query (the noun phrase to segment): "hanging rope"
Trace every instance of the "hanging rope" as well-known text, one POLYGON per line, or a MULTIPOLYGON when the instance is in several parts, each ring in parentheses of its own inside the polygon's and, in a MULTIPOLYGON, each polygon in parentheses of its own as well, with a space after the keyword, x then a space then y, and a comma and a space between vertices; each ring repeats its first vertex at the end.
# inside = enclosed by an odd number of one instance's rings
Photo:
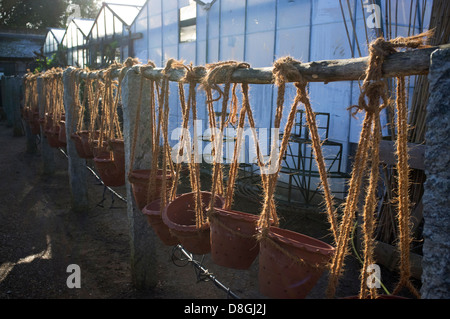
POLYGON ((396 294, 400 291, 402 287, 406 287, 418 298, 420 298, 420 294, 410 281, 411 274, 410 265, 410 247, 412 239, 410 232, 410 204, 409 189, 410 185, 409 176, 408 153, 407 146, 408 131, 406 93, 405 80, 403 76, 397 79, 397 128, 398 132, 397 147, 396 151, 398 160, 398 212, 399 243, 398 243, 400 254, 400 280, 393 293, 396 294))
MULTIPOLYGON (((168 136, 168 127, 170 107, 169 102, 170 89, 169 80, 169 73, 171 69, 180 68, 182 67, 182 63, 171 58, 166 64, 166 66, 162 72, 161 94, 159 99, 160 109, 159 115, 160 119, 163 140, 162 159, 162 169, 161 192, 160 196, 161 202, 160 207, 161 213, 167 204, 171 193, 167 186, 167 180, 166 176, 168 171, 173 177, 174 173, 173 163, 170 156, 171 153, 168 136)), ((155 142, 159 144, 159 141, 155 142)))
MULTIPOLYGON (((382 78, 382 68, 385 58, 396 51, 396 48, 422 48, 424 39, 428 34, 423 34, 407 38, 399 38, 389 41, 379 38, 372 43, 369 49, 369 61, 361 91, 358 105, 354 107, 359 111, 366 111, 360 136, 360 141, 356 154, 348 193, 344 207, 343 217, 340 225, 336 251, 331 261, 329 282, 327 292, 328 297, 334 297, 339 279, 343 271, 344 259, 348 252, 348 243, 357 206, 363 178, 369 159, 371 167, 368 187, 363 210, 364 228, 364 262, 362 270, 360 298, 366 298, 368 293, 366 288, 367 268, 373 261, 374 241, 373 243, 374 217, 376 202, 376 190, 378 181, 379 159, 379 144, 381 136, 380 113, 389 102, 386 92, 386 85, 382 78), (383 103, 380 106, 380 99, 383 103)), ((376 298, 376 290, 370 290, 371 298, 376 298)), ((404 217, 404 212, 399 214, 404 217)))
MULTIPOLYGON (((271 219, 277 227, 279 223, 274 202, 274 194, 283 156, 287 148, 292 128, 293 127, 298 104, 300 101, 301 87, 300 83, 296 83, 297 93, 290 110, 286 124, 279 152, 277 150, 277 140, 273 139, 270 154, 269 167, 262 167, 261 171, 264 191, 264 200, 261 214, 257 224, 261 232, 261 237, 267 238, 267 233, 271 224, 271 219)), ((301 74, 295 66, 298 62, 289 57, 278 59, 274 64, 273 72, 275 83, 278 87, 275 118, 274 123, 274 128, 279 130, 283 114, 284 100, 285 95, 286 83, 293 74, 301 78, 301 74)), ((248 111, 249 119, 253 116, 248 111)))
MULTIPOLYGON (((231 77, 234 71, 239 68, 248 68, 251 66, 246 63, 241 63, 234 61, 226 61, 206 65, 207 73, 202 82, 203 87, 206 91, 210 130, 211 134, 213 165, 212 183, 211 192, 211 199, 208 211, 210 218, 214 213, 215 194, 223 196, 225 192, 223 182, 223 165, 222 165, 224 130, 230 122, 235 121, 235 114, 237 110, 236 82, 233 86, 230 113, 231 118, 227 118, 228 105, 230 96, 231 81, 231 77), (216 115, 213 102, 220 100, 222 97, 222 107, 220 113, 220 125, 218 126, 215 119, 216 115), (217 83, 217 76, 220 74, 225 78, 223 91, 217 83), (213 89, 219 93, 219 98, 213 99, 213 89)), ((237 159, 237 155, 240 151, 241 141, 236 140, 235 148, 233 158, 233 162, 230 169, 227 191, 225 198, 225 208, 230 209, 232 204, 234 189, 238 166, 237 159)), ((242 128, 243 126, 243 118, 242 120, 242 128)))
POLYGON ((102 109, 100 131, 98 142, 99 149, 104 149, 104 142, 116 138, 122 138, 122 134, 119 123, 117 110, 120 94, 120 85, 119 81, 115 80, 115 71, 123 68, 123 65, 116 62, 111 64, 109 68, 105 70, 103 77, 105 86, 102 101, 102 109))

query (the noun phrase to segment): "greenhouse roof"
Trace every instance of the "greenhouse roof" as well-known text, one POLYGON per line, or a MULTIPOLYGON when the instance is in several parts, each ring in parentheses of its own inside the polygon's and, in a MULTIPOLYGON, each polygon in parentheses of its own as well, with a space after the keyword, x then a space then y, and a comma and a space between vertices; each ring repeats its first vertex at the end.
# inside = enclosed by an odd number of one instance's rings
POLYGON ((58 43, 62 43, 61 42, 64 36, 66 30, 64 29, 62 29, 50 28, 49 31, 50 32, 52 33, 54 37, 57 41, 58 43))
POLYGON ((71 21, 75 23, 75 24, 83 34, 85 36, 87 36, 89 33, 94 23, 94 20, 92 19, 87 19, 75 18, 71 21))
POLYGON ((142 7, 142 6, 131 5, 127 4, 118 4, 106 3, 106 6, 121 20, 127 25, 130 26, 140 11, 142 7))

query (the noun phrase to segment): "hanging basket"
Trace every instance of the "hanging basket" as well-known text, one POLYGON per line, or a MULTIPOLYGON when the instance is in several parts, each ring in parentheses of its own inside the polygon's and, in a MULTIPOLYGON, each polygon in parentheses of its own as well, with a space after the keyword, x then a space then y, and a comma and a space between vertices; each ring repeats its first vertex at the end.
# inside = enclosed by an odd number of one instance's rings
POLYGON ((66 140, 66 134, 65 121, 63 120, 62 119, 59 123, 59 135, 58 137, 60 142, 66 145, 67 141, 66 140))
POLYGON ((211 238, 211 256, 214 263, 221 266, 236 269, 248 269, 256 258, 259 252, 259 245, 255 236, 257 233, 257 223, 259 216, 238 211, 228 210, 216 208, 213 216, 210 220, 211 238))
MULTIPOLYGON (((150 170, 133 170, 130 175, 129 178, 132 187, 132 191, 137 205, 141 211, 148 203, 147 201, 148 193, 149 180, 150 174, 150 170)), ((153 194, 150 194, 150 199, 155 199, 160 197, 162 181, 162 171, 163 170, 159 169, 156 176, 156 183, 153 194)), ((172 186, 172 175, 166 173, 166 181, 167 189, 170 190, 172 186)))
POLYGON ((263 237, 260 241, 259 272, 259 288, 261 293, 270 298, 293 299, 304 299, 310 291, 315 285, 325 269, 324 266, 330 259, 334 252, 334 248, 326 243, 302 234, 272 226, 269 229, 267 237, 263 237))
POLYGON ((73 140, 78 156, 81 158, 88 159, 93 157, 91 155, 86 153, 84 148, 82 140, 78 132, 75 132, 71 134, 71 139, 73 140))
POLYGON ((122 139, 110 139, 108 143, 113 152, 114 162, 118 170, 123 170, 121 171, 125 172, 125 159, 124 144, 124 140, 122 139))
MULTIPOLYGON (((91 142, 89 141, 91 133, 89 132, 91 131, 84 130, 80 131, 78 133, 79 137, 80 136, 84 150, 85 155, 89 157, 84 157, 87 158, 92 158, 94 157, 93 150, 93 146, 91 142)), ((98 139, 99 133, 99 131, 96 131, 96 133, 94 137, 94 139, 98 139)))
POLYGON ((53 127, 53 117, 52 113, 46 113, 43 117, 39 119, 39 122, 43 130, 45 136, 47 134, 45 133, 53 127))
POLYGON ((51 146, 49 147, 57 148, 66 146, 66 143, 64 143, 59 140, 60 131, 60 127, 59 125, 55 125, 49 129, 48 128, 45 132, 47 138, 48 144, 51 146))
MULTIPOLYGON (((194 193, 192 192, 181 195, 167 205, 163 211, 162 216, 163 221, 169 228, 173 234, 177 236, 184 248, 194 254, 206 254, 211 252, 210 235, 210 228, 209 223, 205 223, 200 229, 196 227, 195 205, 194 200, 194 193)), ((211 196, 211 192, 202 191, 201 195, 203 207, 205 207, 209 204, 211 196)), ((214 207, 222 208, 224 204, 224 199, 216 194, 214 207)))
POLYGON ((107 186, 114 187, 123 186, 125 183, 125 174, 124 170, 121 170, 116 167, 114 159, 111 156, 109 152, 99 152, 99 154, 94 157, 94 163, 98 173, 103 182, 107 186))
POLYGON ((169 227, 163 222, 160 211, 160 206, 161 200, 157 199, 148 204, 142 209, 142 213, 147 217, 148 222, 151 226, 157 235, 164 244, 168 246, 173 246, 179 244, 180 242, 177 237, 173 236, 169 229, 169 227))

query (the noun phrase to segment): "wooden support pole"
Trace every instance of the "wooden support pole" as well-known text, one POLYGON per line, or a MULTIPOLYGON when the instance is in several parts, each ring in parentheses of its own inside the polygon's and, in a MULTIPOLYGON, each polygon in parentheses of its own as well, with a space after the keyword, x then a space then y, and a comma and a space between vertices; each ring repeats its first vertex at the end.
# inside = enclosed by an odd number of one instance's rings
POLYGON ((450 216, 449 212, 450 202, 450 178, 449 174, 450 156, 450 131, 449 127, 450 119, 450 101, 449 97, 450 77, 450 48, 442 50, 436 50, 431 56, 431 64, 428 78, 430 85, 430 94, 427 107, 427 117, 426 121, 427 129, 426 136, 425 169, 427 179, 424 185, 423 204, 424 228, 423 232, 424 240, 422 266, 423 270, 421 294, 423 299, 450 299, 450 216))
MULTIPOLYGON (((41 124, 41 151, 43 170, 43 175, 50 175, 54 173, 55 169, 55 160, 54 155, 55 149, 50 146, 44 132, 44 128, 41 124)), ((44 85, 44 81, 42 77, 38 77, 37 80, 38 102, 39 108, 39 117, 42 118, 45 116, 45 102, 44 85)))
POLYGON ((10 93, 11 92, 10 81, 10 77, 3 77, 1 82, 2 90, 2 104, 5 117, 6 117, 7 127, 12 127, 13 125, 13 121, 11 116, 10 107, 11 103, 12 105, 12 97, 10 93))
POLYGON ((74 100, 73 84, 71 78, 71 72, 76 69, 69 67, 63 72, 64 94, 65 124, 67 140, 67 146, 69 182, 71 190, 72 200, 72 210, 82 212, 88 210, 89 206, 88 195, 88 188, 87 177, 86 160, 79 157, 73 139, 70 137, 75 128, 78 121, 78 111, 73 109, 76 107, 74 100))
POLYGON ((24 126, 21 117, 21 97, 22 81, 20 77, 15 76, 9 78, 10 85, 10 89, 8 93, 11 95, 11 101, 10 110, 12 119, 13 127, 13 136, 20 137, 25 135, 24 126))
POLYGON ((132 282, 135 288, 143 290, 155 287, 158 280, 157 273, 158 255, 166 249, 160 242, 158 238, 149 225, 146 218, 137 206, 134 199, 131 185, 127 177, 130 169, 149 169, 151 161, 151 150, 152 146, 151 137, 151 133, 147 126, 150 122, 149 93, 149 80, 143 79, 143 89, 140 93, 141 74, 138 74, 138 68, 131 68, 127 72, 122 82, 123 124, 123 134, 124 138, 126 171, 125 173, 127 201, 127 213, 129 224, 131 256, 131 266, 132 282), (130 164, 132 160, 132 145, 134 137, 135 125, 139 125, 137 133, 136 147, 134 154, 134 162, 130 164), (139 98, 141 98, 141 111, 139 115, 138 122, 136 122, 136 115, 139 102, 139 98))

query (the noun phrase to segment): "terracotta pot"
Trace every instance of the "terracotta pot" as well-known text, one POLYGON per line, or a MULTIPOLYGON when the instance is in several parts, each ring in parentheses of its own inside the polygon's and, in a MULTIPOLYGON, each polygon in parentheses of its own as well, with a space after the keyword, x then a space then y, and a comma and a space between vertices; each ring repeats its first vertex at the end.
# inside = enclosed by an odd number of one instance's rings
POLYGON ((323 265, 329 261, 334 252, 334 248, 326 243, 302 234, 272 226, 269 230, 267 237, 260 240, 259 273, 259 288, 261 293, 271 298, 280 298, 284 299, 305 298, 310 291, 315 285, 325 269, 323 265), (295 261, 292 256, 296 257, 295 261))
POLYGON ((114 162, 117 168, 124 171, 125 173, 125 159, 124 144, 124 140, 122 139, 113 139, 108 141, 108 143, 113 152, 114 162))
POLYGON ((53 115, 52 113, 48 113, 43 116, 45 117, 39 118, 39 122, 43 129, 44 133, 44 135, 46 135, 46 131, 48 131, 52 129, 53 127, 53 115))
POLYGON ((86 154, 82 141, 82 140, 78 132, 75 132, 71 134, 71 138, 73 141, 75 145, 76 150, 79 157, 82 158, 87 159, 92 158, 92 155, 90 154, 86 154))
POLYGON ((103 182, 106 186, 115 187, 121 186, 125 184, 125 172, 122 170, 118 170, 115 164, 113 159, 111 157, 109 152, 105 152, 98 156, 94 157, 94 163, 98 173, 103 182))
POLYGON ((90 142, 90 146, 92 150, 94 157, 107 157, 105 156, 111 157, 111 153, 108 149, 108 145, 106 141, 103 141, 102 146, 103 147, 99 147, 99 142, 98 140, 94 140, 90 142))
MULTIPOLYGON (((162 218, 164 222, 175 236, 177 236, 184 248, 194 254, 206 254, 211 252, 210 235, 210 228, 209 223, 204 224, 201 228, 196 228, 194 193, 192 192, 181 195, 167 205, 163 211, 162 218)), ((210 204, 211 192, 201 191, 202 203, 204 208, 210 204)), ((216 196, 214 206, 218 208, 222 208, 224 204, 224 200, 221 196, 216 196)))
POLYGON ((142 209, 142 213, 147 217, 148 222, 151 226, 157 235, 164 244, 169 246, 173 246, 179 244, 180 242, 177 237, 173 236, 170 231, 168 226, 163 222, 160 211, 160 199, 157 199, 148 204, 142 209))
POLYGON ((64 144, 65 145, 67 144, 66 135, 65 121, 61 120, 59 123, 59 135, 58 137, 60 142, 64 144))
MULTIPOLYGON (((86 130, 81 130, 83 131, 79 131, 78 134, 80 136, 82 144, 84 149, 84 153, 87 157, 84 158, 92 158, 94 157, 93 150, 91 143, 89 141, 90 136, 90 132, 86 130)), ((95 136, 95 138, 98 138, 98 136, 95 136)))
POLYGON ((218 265, 235 269, 248 269, 255 259, 259 252, 259 244, 255 236, 257 233, 257 223, 259 216, 237 211, 216 208, 214 217, 210 218, 211 240, 211 257, 213 262, 218 265))
POLYGON ((54 148, 57 148, 66 146, 66 144, 61 142, 59 139, 59 133, 60 129, 59 124, 58 126, 54 126, 51 128, 46 130, 45 133, 49 145, 54 148))
MULTIPOLYGON (((148 189, 150 174, 150 170, 144 170, 134 170, 130 173, 129 180, 131 184, 134 198, 139 209, 141 210, 148 204, 147 199, 148 193, 148 189)), ((150 196, 149 200, 152 201, 160 197, 162 181, 162 170, 158 170, 154 191, 150 196)), ((170 190, 172 186, 172 177, 170 174, 166 174, 166 180, 167 190, 170 190)))

